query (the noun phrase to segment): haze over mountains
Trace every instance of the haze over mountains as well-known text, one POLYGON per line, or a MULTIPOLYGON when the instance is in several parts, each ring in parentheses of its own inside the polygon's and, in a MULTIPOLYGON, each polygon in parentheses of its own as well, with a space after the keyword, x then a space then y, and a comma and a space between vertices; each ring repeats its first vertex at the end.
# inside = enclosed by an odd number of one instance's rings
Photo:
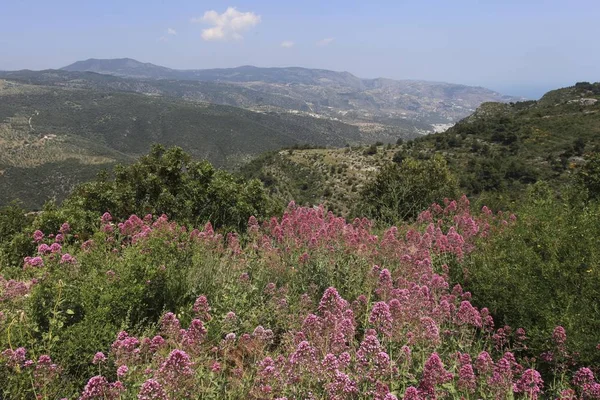
MULTIPOLYGON (((242 96, 243 100, 236 101, 234 96, 229 97, 227 105, 247 107, 271 107, 310 113, 339 119, 377 131, 378 126, 367 126, 371 123, 405 127, 408 132, 425 133, 437 130, 433 125, 453 123, 470 114, 482 103, 488 101, 510 102, 518 99, 483 88, 446 83, 407 80, 375 79, 361 79, 348 72, 342 72, 294 67, 282 68, 262 68, 250 66, 220 69, 177 70, 125 58, 108 60, 92 59, 76 62, 63 68, 64 71, 93 72, 127 78, 159 80, 213 82, 230 92, 245 90, 268 95, 267 99, 259 98, 249 102, 242 96), (418 127, 407 127, 406 121, 415 121, 426 125, 418 127)), ((188 84, 183 95, 189 99, 203 100, 223 104, 218 97, 206 93, 199 87, 188 84)))

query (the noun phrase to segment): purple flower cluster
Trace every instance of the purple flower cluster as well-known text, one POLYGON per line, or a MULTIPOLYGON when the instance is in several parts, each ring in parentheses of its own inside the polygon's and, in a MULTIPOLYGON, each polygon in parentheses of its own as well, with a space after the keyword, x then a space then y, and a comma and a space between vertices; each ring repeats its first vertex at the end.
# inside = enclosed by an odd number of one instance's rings
MULTIPOLYGON (((505 326, 496 329, 490 310, 473 306, 471 294, 458 285, 450 287, 449 269, 474 250, 477 240, 504 228, 504 224, 486 207, 480 216, 471 215, 467 198, 434 205, 420 215, 416 225, 386 230, 381 236, 375 233, 372 222, 364 218, 348 222, 319 207, 303 208, 291 203, 281 219, 274 218, 261 224, 253 217, 249 219, 247 242, 233 233, 223 237, 208 223, 203 230, 188 231, 162 216, 131 217, 117 224, 107 212, 101 218, 102 227, 95 237, 81 244, 65 222, 53 242, 40 231, 34 233, 38 256, 25 258, 28 276, 47 276, 57 270, 64 274, 86 269, 98 250, 108 247, 106 274, 99 283, 112 291, 127 282, 128 274, 118 263, 131 254, 157 258, 140 280, 144 290, 153 290, 154 282, 171 277, 175 267, 158 249, 162 245, 182 251, 199 251, 222 269, 217 282, 223 286, 204 295, 185 307, 178 306, 158 319, 157 333, 137 338, 124 331, 118 333, 109 354, 97 353, 91 361, 101 373, 108 367, 117 381, 111 382, 101 375, 90 378, 81 394, 82 399, 113 399, 123 395, 144 400, 207 397, 227 390, 245 398, 325 398, 338 399, 371 398, 377 400, 456 398, 543 398, 549 389, 530 359, 521 359, 520 351, 527 347, 526 331, 505 326), (338 283, 320 292, 321 276, 330 278, 338 283), (263 309, 248 311, 250 301, 258 301, 263 309)), ((1 352, 0 366, 30 371, 40 389, 54 383, 62 371, 47 355, 29 361, 24 347, 1 352)), ((600 392, 600 388, 591 369, 582 368, 572 377, 572 388, 562 391, 561 398, 594 399, 600 392)), ((28 294, 34 282, 6 281, 0 275, 0 305, 9 304, 4 318, 14 319, 13 307, 28 294)), ((565 328, 557 327, 552 334, 552 356, 565 358, 567 341, 565 328)), ((515 218, 508 218, 507 224, 515 223, 515 218)))

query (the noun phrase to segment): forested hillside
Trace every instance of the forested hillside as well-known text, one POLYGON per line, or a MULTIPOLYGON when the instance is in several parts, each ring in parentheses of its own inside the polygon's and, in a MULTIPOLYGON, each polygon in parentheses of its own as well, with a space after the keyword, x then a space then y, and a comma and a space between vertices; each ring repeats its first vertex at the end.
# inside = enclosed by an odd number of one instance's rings
POLYGON ((0 80, 0 205, 18 197, 30 208, 39 208, 44 201, 55 196, 59 201, 77 184, 89 179, 102 168, 109 168, 117 162, 130 162, 148 151, 153 143, 182 146, 196 159, 206 159, 220 167, 232 167, 265 151, 306 143, 322 146, 341 146, 362 141, 359 128, 336 121, 286 113, 254 112, 238 108, 123 92, 110 92, 23 84, 0 80))
POLYGON ((322 202, 346 215, 359 203, 364 188, 385 166, 395 164, 400 168, 404 160, 411 159, 425 161, 440 155, 458 181, 461 191, 474 198, 482 197, 501 207, 508 206, 523 193, 524 187, 543 179, 555 187, 567 181, 577 167, 584 165, 584 154, 597 152, 600 147, 600 84, 581 83, 569 88, 559 89, 548 93, 539 100, 507 104, 497 103, 485 103, 473 114, 445 132, 421 137, 411 141, 400 141, 394 145, 379 145, 333 149, 313 149, 281 151, 262 156, 242 169, 246 176, 260 178, 274 192, 286 199, 295 199, 305 204, 322 202))

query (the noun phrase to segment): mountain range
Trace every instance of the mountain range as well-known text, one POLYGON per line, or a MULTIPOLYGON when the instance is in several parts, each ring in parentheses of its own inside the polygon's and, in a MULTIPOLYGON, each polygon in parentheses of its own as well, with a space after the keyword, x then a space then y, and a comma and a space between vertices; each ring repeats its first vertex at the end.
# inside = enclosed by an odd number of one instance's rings
POLYGON ((207 159, 217 166, 232 169, 264 152, 295 146, 343 147, 377 142, 395 143, 399 138, 410 139, 449 126, 470 113, 483 101, 507 101, 513 99, 482 88, 442 83, 380 79, 360 79, 349 73, 301 68, 259 68, 250 66, 228 69, 194 70, 175 70, 129 59, 91 60, 76 63, 59 70, 0 72, 0 205, 18 197, 30 208, 38 208, 50 197, 60 201, 76 184, 92 178, 98 171, 118 163, 127 163, 147 152, 152 143, 181 146, 196 159, 207 159))
MULTIPOLYGON (((269 108, 315 114, 338 119, 373 130, 383 125, 399 126, 413 132, 428 133, 436 130, 435 124, 452 124, 472 113, 482 103, 488 101, 505 102, 516 101, 521 99, 503 95, 485 88, 447 83, 411 80, 373 79, 361 79, 348 72, 293 67, 275 68, 262 68, 251 66, 232 68, 185 70, 177 70, 125 58, 121 59, 92 59, 76 62, 61 69, 70 72, 92 72, 126 78, 143 79, 148 86, 158 84, 147 80, 165 80, 178 87, 183 97, 223 104, 222 96, 207 93, 206 82, 231 94, 226 101, 228 105, 247 107, 269 108), (249 92, 258 94, 252 102, 247 96, 249 92), (189 82, 204 82, 204 86, 195 85, 189 82), (418 122, 420 126, 412 126, 408 121, 418 122)), ((163 82, 157 91, 170 91, 164 87, 170 85, 163 82)))

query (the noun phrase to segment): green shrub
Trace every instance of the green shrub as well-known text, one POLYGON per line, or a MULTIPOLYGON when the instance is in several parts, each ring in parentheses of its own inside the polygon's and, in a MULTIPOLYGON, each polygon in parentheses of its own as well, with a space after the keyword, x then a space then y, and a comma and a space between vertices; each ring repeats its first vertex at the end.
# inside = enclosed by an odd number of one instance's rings
POLYGON ((574 191, 578 189, 563 190, 563 199, 558 199, 546 184, 538 183, 530 191, 527 201, 516 210, 518 222, 500 234, 482 241, 479 250, 472 254, 461 271, 453 271, 454 279, 473 292, 473 297, 479 305, 485 304, 497 318, 497 323, 525 328, 533 351, 542 349, 555 326, 563 325, 569 333, 569 346, 579 352, 582 361, 598 365, 600 356, 596 346, 600 341, 600 221, 600 203, 584 203, 574 191))
POLYGON ((209 220, 217 227, 244 229, 246 222, 250 216, 264 217, 272 213, 276 206, 268 197, 261 182, 257 180, 242 180, 227 172, 216 169, 207 161, 196 162, 180 148, 175 147, 168 149, 156 144, 149 154, 140 158, 136 163, 128 166, 116 166, 114 180, 109 179, 107 174, 100 175, 95 181, 81 185, 65 201, 63 208, 71 210, 80 210, 97 215, 108 211, 115 217, 124 219, 133 214, 145 215, 150 214, 158 215, 165 214, 182 224, 200 225, 209 220))
POLYGON ((446 197, 450 198, 456 196, 458 189, 457 180, 450 171, 445 160, 442 156, 437 155, 430 160, 417 160, 410 158, 404 159, 400 165, 391 163, 384 167, 373 181, 368 183, 362 192, 363 203, 358 214, 362 212, 372 217, 389 224, 395 224, 403 220, 415 218, 421 210, 425 209, 435 202, 440 202, 446 197))

